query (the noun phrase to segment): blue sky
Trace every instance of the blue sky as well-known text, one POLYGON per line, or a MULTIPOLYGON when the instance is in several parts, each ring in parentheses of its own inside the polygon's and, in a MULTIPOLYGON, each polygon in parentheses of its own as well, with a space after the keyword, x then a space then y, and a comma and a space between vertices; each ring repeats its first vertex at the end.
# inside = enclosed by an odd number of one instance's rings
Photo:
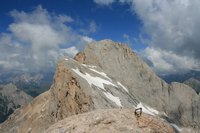
POLYGON ((129 5, 127 4, 116 3, 109 7, 101 6, 90 0, 60 0, 56 1, 40 0, 33 0, 35 1, 27 0, 4 0, 4 1, 0 8, 0 20, 1 29, 0 27, 1 32, 6 32, 9 25, 14 20, 10 17, 9 12, 15 9, 19 11, 29 12, 35 9, 39 5, 50 12, 58 14, 65 14, 70 16, 80 21, 83 24, 77 24, 78 22, 72 25, 73 28, 76 29, 80 28, 82 26, 87 26, 92 21, 94 21, 97 27, 95 33, 89 35, 96 40, 106 39, 106 38, 114 40, 114 41, 127 42, 126 36, 125 38, 124 35, 129 35, 131 43, 135 42, 134 49, 138 50, 145 47, 145 46, 135 40, 139 37, 140 32, 141 28, 141 22, 137 16, 137 15, 132 13, 129 8, 129 5))
POLYGON ((58 59, 66 54, 72 56, 84 47, 87 42, 105 39, 109 39, 126 43, 144 59, 156 73, 162 75, 187 72, 191 70, 200 70, 200 56, 199 52, 200 46, 200 15, 200 0, 191 1, 187 0, 176 0, 172 1, 168 0, 59 0, 55 1, 39 0, 2 0, 0 7, 0 69, 5 70, 13 70, 18 69, 26 71, 45 69, 48 67, 54 68, 58 59))

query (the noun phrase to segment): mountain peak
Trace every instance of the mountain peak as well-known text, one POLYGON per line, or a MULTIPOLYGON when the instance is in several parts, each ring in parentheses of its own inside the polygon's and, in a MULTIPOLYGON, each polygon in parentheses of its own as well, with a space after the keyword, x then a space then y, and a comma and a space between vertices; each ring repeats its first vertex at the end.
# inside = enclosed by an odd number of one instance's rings
POLYGON ((162 80, 151 70, 147 64, 142 61, 137 54, 130 49, 126 45, 108 40, 102 40, 104 41, 93 42, 87 45, 85 49, 74 57, 74 59, 69 58, 65 58, 58 63, 53 83, 49 91, 46 92, 37 97, 28 105, 18 110, 4 123, 0 127, 0 131, 29 132, 45 132, 49 126, 54 124, 59 121, 74 115, 80 114, 100 109, 110 109, 114 108, 135 110, 136 108, 140 108, 144 114, 154 117, 158 117, 166 119, 168 125, 172 125, 175 130, 182 131, 184 127, 190 128, 195 125, 198 130, 200 118, 198 115, 200 113, 198 109, 200 98, 190 87, 182 84, 176 83, 169 85, 162 80))

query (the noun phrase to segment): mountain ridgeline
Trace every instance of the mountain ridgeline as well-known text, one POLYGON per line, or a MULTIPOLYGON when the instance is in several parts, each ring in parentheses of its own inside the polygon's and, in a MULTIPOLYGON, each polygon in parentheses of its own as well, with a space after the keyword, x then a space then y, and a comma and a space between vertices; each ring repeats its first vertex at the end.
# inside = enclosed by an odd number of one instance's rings
POLYGON ((12 71, 12 70, 8 72, 9 71, 0 70, 1 71, 3 71, 0 76, 0 83, 3 84, 9 84, 11 83, 15 85, 22 90, 33 97, 35 97, 44 92, 48 90, 49 89, 51 84, 53 80, 53 72, 49 70, 48 71, 34 72, 30 72, 16 71, 12 71))
POLYGON ((151 70, 147 64, 142 61, 137 54, 130 49, 126 45, 108 40, 103 40, 88 44, 84 50, 76 55, 74 59, 69 58, 67 57, 59 61, 54 77, 54 81, 49 90, 35 98, 32 102, 27 105, 22 107, 14 112, 4 123, 0 125, 0 132, 5 132, 10 133, 15 132, 20 133, 29 132, 33 133, 42 132, 132 132, 164 132, 168 133, 179 132, 189 132, 200 131, 200 109, 200 96, 190 87, 184 84, 178 83, 174 83, 168 84, 162 80, 151 70), (140 117, 135 116, 134 111, 136 109, 142 108, 142 116, 140 117))

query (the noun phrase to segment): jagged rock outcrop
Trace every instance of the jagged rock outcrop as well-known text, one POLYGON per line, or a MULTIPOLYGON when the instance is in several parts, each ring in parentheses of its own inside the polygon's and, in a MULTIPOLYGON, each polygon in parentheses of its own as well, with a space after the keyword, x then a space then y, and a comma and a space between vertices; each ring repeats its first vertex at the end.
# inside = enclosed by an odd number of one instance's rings
POLYGON ((16 109, 28 103, 32 100, 32 97, 27 94, 24 92, 20 90, 13 84, 9 84, 5 85, 0 85, 0 122, 2 122, 16 109))
MULTIPOLYGON (((32 132, 30 133, 39 132, 44 132, 52 125, 66 118, 66 124, 68 118, 72 119, 79 116, 70 117, 70 116, 88 112, 99 109, 124 108, 132 110, 136 108, 142 108, 143 113, 150 114, 152 118, 157 117, 162 117, 168 121, 168 125, 171 124, 177 131, 183 131, 182 129, 177 127, 175 124, 185 127, 194 127, 199 128, 199 112, 198 107, 200 107, 199 97, 192 88, 186 85, 177 83, 173 83, 169 85, 159 78, 134 52, 125 45, 106 40, 95 42, 88 45, 83 52, 78 54, 74 59, 68 58, 61 60, 58 64, 54 78, 54 81, 49 91, 46 92, 40 95, 29 104, 28 105, 17 110, 7 121, 0 125, 0 132, 32 132)), ((161 123, 160 119, 153 119, 153 124, 157 120, 161 123)), ((89 119, 87 123, 91 123, 89 119)))
POLYGON ((83 52, 79 52, 79 54, 78 52, 74 58, 76 60, 81 63, 84 63, 85 59, 86 58, 84 53, 83 52))

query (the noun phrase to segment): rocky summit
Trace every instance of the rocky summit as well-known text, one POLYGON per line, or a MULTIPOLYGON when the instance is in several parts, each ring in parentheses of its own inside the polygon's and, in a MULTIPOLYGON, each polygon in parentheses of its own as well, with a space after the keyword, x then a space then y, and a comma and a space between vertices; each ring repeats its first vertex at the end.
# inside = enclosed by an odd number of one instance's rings
POLYGON ((200 131, 200 109, 200 97, 194 90, 185 84, 177 83, 168 84, 162 80, 151 70, 147 64, 142 61, 139 56, 124 44, 119 43, 108 40, 103 40, 101 41, 93 42, 87 45, 84 51, 77 54, 74 59, 67 57, 59 61, 54 77, 54 80, 50 90, 36 97, 31 103, 16 110, 4 123, 0 125, 0 132, 13 133, 20 133, 57 132, 111 132, 148 132, 162 132, 166 133, 177 132, 191 132, 200 131), (138 108, 140 112, 134 111, 138 108))

